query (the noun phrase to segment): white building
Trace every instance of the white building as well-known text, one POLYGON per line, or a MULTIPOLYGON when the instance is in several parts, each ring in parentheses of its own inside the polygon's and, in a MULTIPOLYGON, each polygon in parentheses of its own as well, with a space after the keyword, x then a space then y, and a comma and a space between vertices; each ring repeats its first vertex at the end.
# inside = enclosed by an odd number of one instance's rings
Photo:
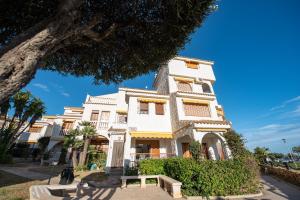
POLYGON ((218 104, 216 96, 213 89, 213 85, 216 80, 212 68, 214 62, 182 57, 176 57, 160 67, 153 85, 156 90, 149 90, 126 88, 119 88, 118 93, 96 96, 87 96, 82 108, 65 107, 65 111, 64 115, 55 117, 53 124, 53 130, 50 144, 48 148, 51 149, 61 142, 64 134, 64 130, 76 127, 79 121, 90 121, 96 128, 99 135, 92 140, 92 144, 97 145, 107 152, 107 168, 129 166, 135 165, 138 160, 148 158, 164 158, 174 156, 179 156, 190 157, 189 145, 193 140, 199 141, 202 145, 205 156, 210 159, 225 159, 230 157, 230 150, 226 147, 226 143, 222 135, 226 131, 231 128, 231 124, 225 120, 224 114, 222 106, 218 104))

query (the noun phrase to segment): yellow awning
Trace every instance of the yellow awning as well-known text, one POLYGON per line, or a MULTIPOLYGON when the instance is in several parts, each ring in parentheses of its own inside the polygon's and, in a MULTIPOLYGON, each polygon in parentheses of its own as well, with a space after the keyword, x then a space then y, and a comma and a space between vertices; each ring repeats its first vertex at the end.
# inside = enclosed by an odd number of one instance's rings
POLYGON ((186 66, 189 68, 195 69, 199 69, 198 68, 199 63, 194 61, 184 61, 186 62, 186 66))
POLYGON ((143 102, 159 103, 165 103, 168 101, 164 99, 149 98, 138 98, 138 101, 143 102))
POLYGON ((189 99, 182 99, 183 103, 187 103, 200 104, 207 104, 208 106, 209 102, 204 100, 189 99))
POLYGON ((136 138, 155 138, 172 139, 173 137, 173 136, 171 132, 153 132, 149 131, 151 132, 145 131, 133 131, 131 132, 130 133, 131 137, 136 138))
POLYGON ((194 82, 194 79, 188 78, 178 77, 174 77, 175 82, 176 81, 185 82, 191 83, 194 82))
POLYGON ((127 110, 117 109, 116 112, 118 113, 122 113, 126 114, 128 111, 127 110))

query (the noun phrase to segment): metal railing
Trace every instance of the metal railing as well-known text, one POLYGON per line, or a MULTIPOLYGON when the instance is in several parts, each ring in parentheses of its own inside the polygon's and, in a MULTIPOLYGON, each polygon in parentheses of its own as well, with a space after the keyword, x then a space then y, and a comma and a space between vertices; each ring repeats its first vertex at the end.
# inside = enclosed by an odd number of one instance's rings
POLYGON ((154 159, 167 158, 174 157, 177 155, 174 153, 133 153, 129 154, 131 155, 131 162, 135 163, 136 165, 140 160, 149 159, 154 159))
POLYGON ((68 134, 69 130, 70 129, 61 129, 59 133, 59 136, 64 136, 68 134))

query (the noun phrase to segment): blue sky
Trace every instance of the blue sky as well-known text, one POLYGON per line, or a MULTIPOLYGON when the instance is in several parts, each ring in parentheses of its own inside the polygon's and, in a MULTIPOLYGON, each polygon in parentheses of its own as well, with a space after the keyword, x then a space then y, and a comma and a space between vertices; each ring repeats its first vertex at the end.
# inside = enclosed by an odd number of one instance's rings
MULTIPOLYGON (((245 136, 247 140, 247 146, 251 149, 257 146, 265 146, 276 152, 288 152, 291 146, 300 145, 300 81, 299 77, 300 71, 300 15, 298 11, 300 1, 294 0, 285 1, 281 0, 232 0, 218 2, 219 8, 216 12, 209 16, 202 27, 191 36, 191 40, 179 54, 184 56, 201 58, 215 61, 214 70, 217 80, 214 86, 220 104, 224 106, 227 118, 232 121, 234 128, 245 136), (287 138, 287 144, 283 145, 282 138, 287 138)), ((51 72, 39 71, 34 80, 26 87, 45 102, 48 114, 62 114, 64 106, 81 106, 87 94, 98 95, 117 91, 118 86, 141 88, 151 88, 154 75, 153 73, 130 80, 118 85, 93 85, 92 78, 78 78, 70 76, 64 76, 51 72)))

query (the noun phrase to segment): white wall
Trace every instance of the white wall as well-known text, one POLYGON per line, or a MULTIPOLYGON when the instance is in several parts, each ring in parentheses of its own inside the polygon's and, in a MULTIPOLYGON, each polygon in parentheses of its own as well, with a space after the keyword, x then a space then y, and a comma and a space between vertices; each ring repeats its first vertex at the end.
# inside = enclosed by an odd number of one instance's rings
POLYGON ((156 115, 155 112, 155 103, 149 103, 149 113, 147 114, 139 114, 139 109, 138 111, 139 105, 138 98, 136 97, 130 97, 129 100, 128 122, 128 128, 132 127, 136 128, 137 131, 156 131, 167 132, 171 132, 170 110, 169 109, 169 101, 167 101, 164 105, 164 115, 156 115))
POLYGON ((212 81, 215 81, 215 77, 212 68, 212 66, 207 64, 199 64, 199 65, 198 69, 193 69, 186 67, 186 63, 184 61, 180 60, 173 59, 168 63, 169 69, 169 74, 174 75, 184 76, 198 78, 204 79, 212 81))

